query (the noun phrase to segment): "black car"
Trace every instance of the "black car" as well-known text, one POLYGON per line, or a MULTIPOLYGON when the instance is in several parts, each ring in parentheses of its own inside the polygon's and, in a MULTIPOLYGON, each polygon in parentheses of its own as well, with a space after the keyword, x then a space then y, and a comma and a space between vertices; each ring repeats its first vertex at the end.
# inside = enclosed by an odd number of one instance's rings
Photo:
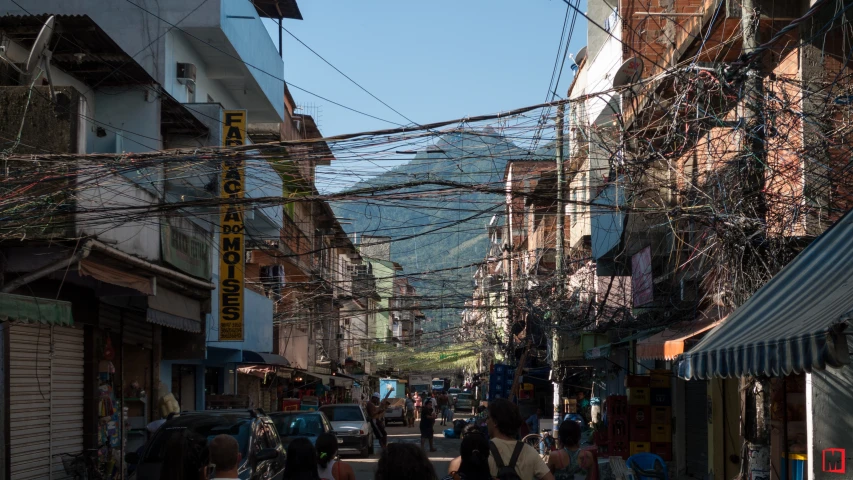
POLYGON ((136 476, 137 480, 155 480, 161 478, 161 468, 183 468, 186 478, 198 478, 198 472, 203 466, 207 456, 207 445, 216 435, 227 434, 236 439, 243 459, 238 471, 240 480, 257 480, 280 479, 284 470, 286 454, 274 425, 269 417, 261 411, 218 410, 212 411, 186 412, 168 419, 154 434, 140 455, 134 452, 126 454, 126 462, 137 465, 136 476))
POLYGON ((279 412, 271 413, 270 417, 278 433, 282 443, 285 449, 294 438, 302 437, 307 438, 313 445, 321 434, 330 432, 334 434, 335 432, 331 424, 325 415, 318 411, 294 411, 292 412, 279 412))

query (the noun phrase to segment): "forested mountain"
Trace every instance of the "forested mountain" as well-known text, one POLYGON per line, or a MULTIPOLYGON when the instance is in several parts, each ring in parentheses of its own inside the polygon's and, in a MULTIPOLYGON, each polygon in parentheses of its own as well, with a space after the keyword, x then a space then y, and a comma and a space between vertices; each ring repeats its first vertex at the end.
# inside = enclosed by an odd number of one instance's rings
MULTIPOLYGON (((483 260, 487 248, 486 225, 493 215, 501 216, 504 211, 504 195, 497 193, 486 193, 463 189, 437 194, 433 192, 447 188, 428 184, 399 190, 399 200, 389 199, 336 202, 332 205, 337 216, 353 219, 347 230, 360 236, 365 235, 391 236, 394 240, 391 245, 392 259, 403 265, 404 270, 424 298, 422 302, 428 315, 434 319, 429 329, 441 328, 443 318, 445 325, 455 323, 464 300, 471 297, 473 267, 466 267, 483 260), (430 274, 428 280, 418 273, 446 269, 442 272, 430 274)), ((529 159, 532 155, 492 129, 464 131, 445 135, 424 151, 418 152, 411 161, 367 181, 356 184, 352 189, 404 184, 411 182, 438 180, 451 181, 474 187, 502 190, 505 166, 510 159, 529 159)))

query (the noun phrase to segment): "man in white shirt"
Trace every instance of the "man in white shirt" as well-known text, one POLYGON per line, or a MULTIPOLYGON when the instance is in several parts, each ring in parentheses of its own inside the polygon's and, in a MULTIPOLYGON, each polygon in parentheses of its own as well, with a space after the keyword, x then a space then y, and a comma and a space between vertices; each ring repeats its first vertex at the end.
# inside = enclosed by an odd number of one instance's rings
POLYGON ((491 439, 490 449, 492 454, 488 459, 491 475, 497 477, 499 469, 494 457, 500 456, 502 465, 509 468, 515 450, 518 445, 523 445, 513 468, 521 479, 554 480, 554 476, 539 454, 532 446, 518 442, 516 438, 522 422, 520 414, 516 405, 505 399, 498 399, 490 402, 488 408, 489 416, 487 421, 488 429, 491 439))
POLYGON ((222 434, 215 437, 208 446, 210 463, 215 469, 215 478, 218 480, 239 480, 238 469, 240 462, 242 458, 237 441, 229 435, 222 434))

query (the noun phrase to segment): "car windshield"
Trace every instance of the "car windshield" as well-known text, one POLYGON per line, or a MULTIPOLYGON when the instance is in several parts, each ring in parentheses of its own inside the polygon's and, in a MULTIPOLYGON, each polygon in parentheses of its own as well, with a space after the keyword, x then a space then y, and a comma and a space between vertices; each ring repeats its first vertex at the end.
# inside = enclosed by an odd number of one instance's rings
POLYGON ((277 415, 272 417, 273 422, 278 432, 281 437, 310 436, 317 436, 324 433, 320 416, 316 414, 294 414, 292 415, 277 415))
POLYGON ((471 394, 461 393, 458 395, 458 399, 461 400, 471 400, 472 396, 471 394))
POLYGON ((342 421, 347 422, 364 421, 364 417, 359 406, 324 406, 319 410, 331 421, 342 421))
POLYGON ((204 456, 210 440, 221 434, 228 434, 236 439, 243 459, 248 458, 247 455, 252 423, 250 418, 240 419, 235 421, 217 417, 200 419, 196 422, 183 422, 170 426, 168 422, 158 429, 145 455, 144 463, 161 463, 166 459, 175 456, 178 463, 200 461, 204 456))

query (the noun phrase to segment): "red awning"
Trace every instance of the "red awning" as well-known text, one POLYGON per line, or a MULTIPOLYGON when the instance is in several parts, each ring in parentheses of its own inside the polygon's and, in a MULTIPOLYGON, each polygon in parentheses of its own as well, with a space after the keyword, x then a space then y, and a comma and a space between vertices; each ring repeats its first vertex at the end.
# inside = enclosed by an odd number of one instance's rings
POLYGON ((707 331, 717 326, 723 320, 704 320, 700 321, 688 322, 674 325, 658 333, 649 337, 638 341, 636 345, 636 354, 638 359, 671 360, 685 352, 685 342, 691 338, 707 331))

